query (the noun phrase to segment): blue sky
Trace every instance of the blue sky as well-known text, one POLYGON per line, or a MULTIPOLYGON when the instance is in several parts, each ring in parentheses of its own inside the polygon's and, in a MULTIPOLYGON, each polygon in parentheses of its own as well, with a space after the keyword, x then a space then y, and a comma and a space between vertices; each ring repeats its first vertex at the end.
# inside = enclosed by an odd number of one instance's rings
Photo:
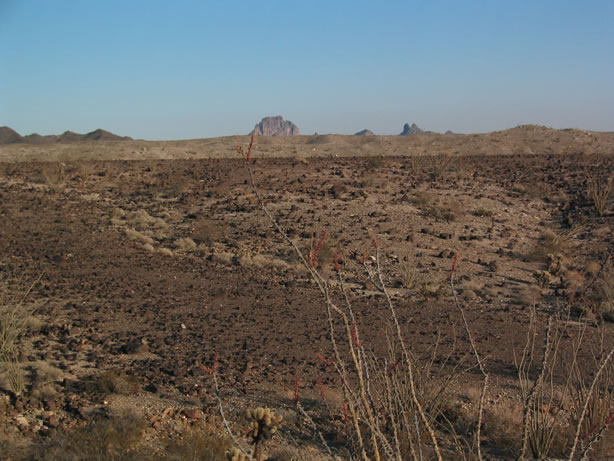
POLYGON ((424 0, 408 1, 232 1, 0 0, 0 126, 7 125, 22 133, 88 132, 100 127, 122 135, 148 139, 175 139, 219 136, 248 133, 264 115, 281 115, 297 124, 303 133, 353 133, 367 127, 379 134, 399 134, 405 121, 433 131, 486 132, 532 122, 557 128, 573 127, 606 131, 614 131, 614 4, 611 0, 453 1, 424 0))

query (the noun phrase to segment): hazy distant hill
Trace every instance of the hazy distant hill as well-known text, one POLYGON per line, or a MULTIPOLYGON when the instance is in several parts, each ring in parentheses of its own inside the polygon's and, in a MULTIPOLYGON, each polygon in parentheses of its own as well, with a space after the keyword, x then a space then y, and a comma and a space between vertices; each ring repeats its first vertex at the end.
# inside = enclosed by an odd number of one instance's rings
POLYGON ((126 140, 130 140, 131 138, 126 136, 124 137, 117 135, 102 129, 98 129, 84 135, 83 136, 83 140, 106 140, 113 141, 126 140))
POLYGON ((95 130, 86 134, 81 134, 70 131, 66 131, 60 135, 42 135, 35 133, 26 136, 22 136, 14 130, 8 127, 0 127, 0 145, 5 144, 21 143, 34 144, 40 144, 52 142, 64 142, 68 143, 86 141, 115 141, 132 140, 132 138, 126 136, 122 137, 102 129, 95 130))
POLYGON ((360 136, 369 136, 376 135, 371 130, 365 129, 360 131, 356 133, 355 134, 355 135, 360 136))

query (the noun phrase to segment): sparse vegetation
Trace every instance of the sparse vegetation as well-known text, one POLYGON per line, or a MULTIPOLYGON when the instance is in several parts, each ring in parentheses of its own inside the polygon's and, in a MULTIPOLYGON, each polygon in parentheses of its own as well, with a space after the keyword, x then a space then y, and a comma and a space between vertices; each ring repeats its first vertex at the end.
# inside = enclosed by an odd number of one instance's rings
MULTIPOLYGON (((310 145, 331 158, 309 158, 308 164, 293 160, 266 160, 267 154, 282 153, 283 140, 269 139, 253 170, 267 211, 300 251, 269 229, 253 192, 244 190, 250 174, 231 162, 160 161, 86 164, 74 179, 72 163, 65 168, 65 188, 54 190, 30 175, 41 175, 39 165, 17 164, 9 178, 0 178, 6 263, 0 264, 0 276, 39 264, 52 272, 52 282, 35 291, 38 322, 29 321, 19 339, 12 391, 2 373, 0 387, 0 428, 18 441, 45 440, 55 458, 82 459, 88 456, 58 443, 72 434, 113 439, 112 431, 94 430, 95 425, 113 424, 124 405, 145 410, 139 417, 146 428, 123 452, 101 442, 92 443, 109 459, 198 459, 255 458, 244 408, 269 405, 285 422, 260 452, 265 459, 283 461, 295 459, 428 459, 447 459, 513 459, 521 455, 524 427, 530 427, 525 457, 568 457, 581 422, 574 461, 592 446, 591 457, 609 457, 610 379, 612 288, 606 257, 611 250, 611 209, 598 218, 587 200, 585 179, 574 158, 544 160, 536 156, 491 159, 459 157, 457 163, 466 175, 461 178, 444 170, 436 181, 426 154, 414 172, 408 159, 389 155, 387 138, 353 147, 375 156, 378 166, 366 172, 367 158, 338 159, 327 144, 310 145), (512 373, 511 353, 527 323, 522 312, 535 308, 531 364, 524 368, 525 395, 512 373), (207 360, 218 345, 223 404, 238 442, 223 435, 207 380, 207 360), (536 201, 504 188, 516 182, 543 185, 536 201), (558 352, 550 351, 545 372, 541 370, 549 317, 558 352), (451 266, 455 265, 460 294, 448 287, 451 266), (537 387, 532 405, 525 404, 532 387, 537 387), (547 197, 569 197, 568 201, 552 204, 547 197), (525 407, 533 422, 522 426, 525 407), (568 363, 576 355, 576 372, 568 363), (602 331, 603 348, 595 346, 602 331)), ((305 158, 304 138, 291 150, 294 158, 305 158)), ((397 152, 432 152, 426 145, 397 152)), ((160 153, 152 142, 141 155, 160 153)))
POLYGON ((603 216, 606 211, 611 192, 614 184, 614 174, 610 175, 607 179, 602 179, 598 178, 586 170, 586 176, 588 187, 588 193, 593 202, 595 210, 600 217, 603 216))

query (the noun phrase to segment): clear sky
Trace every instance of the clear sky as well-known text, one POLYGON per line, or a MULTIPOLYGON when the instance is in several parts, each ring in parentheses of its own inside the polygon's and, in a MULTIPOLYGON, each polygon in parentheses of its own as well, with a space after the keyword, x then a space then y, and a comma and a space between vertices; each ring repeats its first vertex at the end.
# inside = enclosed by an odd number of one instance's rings
POLYGON ((353 133, 367 127, 378 134, 399 134, 405 121, 433 131, 484 132, 533 123, 559 128, 573 127, 606 131, 614 131, 614 0, 482 0, 348 1, 118 0, 0 0, 0 123, 23 133, 55 134, 68 130, 84 133, 100 127, 121 135, 150 139, 172 139, 206 137, 248 133, 264 115, 281 115, 297 124, 302 133, 353 133))

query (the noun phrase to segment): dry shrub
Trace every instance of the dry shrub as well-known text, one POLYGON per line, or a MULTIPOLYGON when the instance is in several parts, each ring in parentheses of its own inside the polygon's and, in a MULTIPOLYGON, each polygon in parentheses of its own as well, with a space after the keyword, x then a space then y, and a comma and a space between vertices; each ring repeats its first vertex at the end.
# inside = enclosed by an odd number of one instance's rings
POLYGON ((36 449, 31 458, 40 461, 109 461, 113 460, 132 461, 155 458, 152 452, 143 446, 143 438, 146 425, 144 420, 133 415, 126 415, 113 419, 101 419, 93 421, 85 427, 65 433, 59 433, 53 438, 36 449))
POLYGON ((584 310, 593 314, 604 321, 610 322, 614 322, 614 267, 607 267, 604 271, 597 272, 595 282, 591 287, 588 293, 585 294, 582 300, 584 303, 584 310))
POLYGON ((442 200, 434 194, 427 191, 416 191, 410 202, 420 209, 425 216, 428 216, 438 220, 449 222, 456 220, 457 216, 462 215, 463 208, 461 203, 454 199, 442 200))
POLYGON ((480 217, 491 217, 495 214, 494 213, 491 209, 489 209, 482 207, 480 207, 475 209, 472 213, 473 216, 480 217))
POLYGON ((32 365, 33 369, 33 386, 41 387, 47 384, 60 381, 64 378, 65 374, 63 371, 48 362, 37 362, 32 365))
POLYGON ((154 239, 147 235, 132 228, 126 228, 125 231, 126 236, 131 240, 139 241, 139 242, 153 246, 155 243, 154 239))
POLYGON ((218 251, 212 253, 211 257, 212 261, 223 264, 224 265, 232 265, 235 258, 235 256, 233 253, 220 251, 221 252, 216 252, 218 251))
POLYGON ((0 292, 0 374, 4 380, 3 387, 18 395, 25 391, 27 382, 27 373, 19 362, 19 343, 22 336, 28 332, 31 326, 35 324, 32 319, 37 308, 35 304, 25 302, 32 288, 41 280, 42 275, 29 286, 25 293, 21 293, 19 280, 13 283, 6 281, 1 281, 0 292))
POLYGON ((194 240, 188 237, 186 238, 180 238, 175 241, 175 248, 185 252, 188 252, 193 251, 197 249, 197 245, 194 240))
POLYGON ((239 263, 242 267, 255 268, 265 268, 286 269, 290 267, 287 262, 281 259, 271 255, 246 253, 241 255, 238 259, 239 263))
MULTIPOLYGON (((573 384, 570 389, 571 401, 571 419, 573 426, 580 426, 580 449, 586 449, 591 446, 597 447, 599 440, 605 431, 599 433, 611 423, 614 412, 614 366, 610 363, 606 363, 607 357, 604 341, 604 332, 603 329, 599 349, 592 354, 593 358, 592 370, 601 370, 603 371, 592 380, 590 375, 586 376, 582 371, 577 361, 573 361, 568 372, 571 377, 573 384), (585 407, 584 417, 581 415, 585 407)), ((580 343, 587 328, 583 326, 579 333, 578 343, 580 343)))
POLYGON ((164 453, 159 454, 155 459, 162 461, 186 461, 190 460, 207 461, 221 461, 226 459, 226 452, 232 448, 232 443, 231 439, 221 434, 214 428, 206 426, 201 426, 188 429, 176 439, 168 442, 164 449, 164 453))
POLYGON ((111 394, 132 395, 137 393, 140 389, 140 385, 134 376, 122 374, 117 374, 111 371, 110 371, 97 375, 91 376, 83 381, 83 386, 86 392, 101 398, 111 394))
POLYGON ((371 155, 373 156, 368 156, 365 161, 364 165, 366 169, 371 170, 381 168, 385 166, 385 164, 384 157, 380 155, 371 155))
POLYGON ((501 456, 512 457, 517 453, 520 448, 521 441, 520 437, 522 433, 521 410, 516 413, 507 408, 498 408, 494 407, 485 411, 484 419, 483 434, 490 444, 495 447, 497 455, 501 456))
POLYGON ((127 213, 126 220, 127 222, 138 230, 156 229, 157 230, 165 230, 168 228, 168 224, 161 218, 151 216, 146 210, 140 209, 136 211, 128 214, 127 213))
POLYGON ((600 217, 603 216, 606 211, 608 205, 608 201, 614 184, 614 174, 610 175, 607 179, 595 177, 587 169, 586 174, 588 194, 591 199, 592 199, 595 210, 600 217))
POLYGON ((329 135, 317 135, 317 134, 309 137, 306 141, 306 145, 311 145, 328 144, 332 142, 332 137, 329 135))
POLYGON ((536 459, 543 459, 553 455, 564 455, 570 448, 571 428, 563 416, 565 404, 569 396, 570 388, 570 381, 565 382, 561 392, 554 392, 557 387, 556 378, 560 361, 561 342, 566 332, 564 326, 550 318, 545 332, 539 332, 535 311, 531 310, 529 316, 529 324, 525 346, 519 357, 515 357, 523 405, 523 413, 520 455, 519 459, 525 459, 528 450, 536 459), (538 342, 540 333, 543 333, 543 345, 541 349, 541 361, 538 357, 538 342), (533 377, 537 366, 537 376, 533 377))
POLYGON ((435 179, 441 178, 449 168, 454 158, 451 154, 447 153, 442 154, 432 155, 424 157, 429 159, 430 169, 431 176, 435 179))
POLYGON ((419 273, 416 262, 415 255, 411 254, 408 254, 401 259, 401 267, 402 273, 401 273, 403 285, 408 289, 414 289, 418 281, 418 277, 419 273))
POLYGON ((173 253, 171 249, 162 247, 163 248, 158 248, 157 251, 161 254, 165 255, 166 256, 173 256, 173 253))
POLYGON ((562 258, 566 258, 573 254, 573 251, 576 246, 575 236, 579 230, 578 228, 558 233, 548 229, 543 232, 540 236, 529 255, 530 259, 546 263, 548 261, 549 255, 561 255, 562 258))
POLYGON ((46 183, 51 186, 57 186, 61 185, 65 182, 66 164, 61 161, 57 161, 43 164, 42 170, 42 174, 44 178, 46 183))
POLYGON ((201 218, 192 223, 191 238, 198 244, 205 244, 210 246, 224 237, 224 228, 209 218, 201 218))

